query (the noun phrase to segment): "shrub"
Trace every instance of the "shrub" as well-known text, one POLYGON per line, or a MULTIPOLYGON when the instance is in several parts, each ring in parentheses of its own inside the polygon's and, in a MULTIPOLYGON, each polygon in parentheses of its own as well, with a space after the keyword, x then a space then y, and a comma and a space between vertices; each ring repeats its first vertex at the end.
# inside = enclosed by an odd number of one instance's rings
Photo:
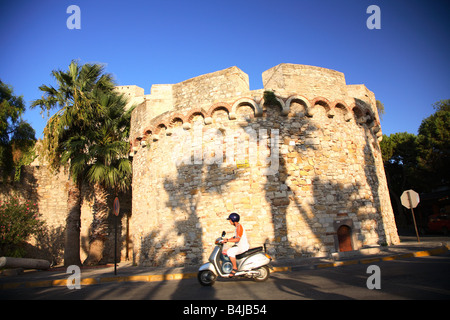
POLYGON ((13 197, 4 201, 0 201, 0 248, 4 255, 17 256, 23 255, 20 245, 28 240, 31 235, 37 234, 44 224, 39 218, 37 203, 35 203, 30 200, 25 200, 13 197))

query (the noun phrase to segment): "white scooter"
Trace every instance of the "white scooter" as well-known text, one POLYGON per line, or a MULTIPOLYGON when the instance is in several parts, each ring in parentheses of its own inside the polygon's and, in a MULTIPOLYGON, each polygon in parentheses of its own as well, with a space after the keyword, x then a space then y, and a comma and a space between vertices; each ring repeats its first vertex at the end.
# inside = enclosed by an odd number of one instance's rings
MULTIPOLYGON (((242 277, 247 277, 260 282, 267 280, 270 274, 269 268, 273 268, 269 264, 272 259, 267 253, 263 252, 263 247, 252 248, 241 254, 236 255, 236 262, 238 269, 233 278, 242 277)), ((227 232, 223 231, 222 236, 215 241, 216 246, 215 247, 209 258, 209 262, 205 263, 199 268, 198 279, 201 285, 206 286, 212 286, 215 282, 218 276, 228 278, 233 267, 229 257, 222 254, 224 237, 227 232)))

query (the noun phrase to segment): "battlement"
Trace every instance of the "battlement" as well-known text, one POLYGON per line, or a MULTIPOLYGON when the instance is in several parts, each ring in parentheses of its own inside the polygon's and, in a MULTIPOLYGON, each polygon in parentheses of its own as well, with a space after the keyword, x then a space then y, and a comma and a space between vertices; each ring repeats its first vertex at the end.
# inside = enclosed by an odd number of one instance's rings
POLYGON ((123 95, 129 99, 128 103, 126 107, 127 111, 131 106, 135 104, 137 105, 141 104, 144 100, 144 89, 139 87, 135 85, 127 85, 125 86, 116 86, 115 89, 118 93, 125 94, 123 95))
POLYGON ((333 118, 337 111, 343 112, 347 122, 354 118, 359 124, 366 123, 373 127, 377 136, 381 137, 380 123, 376 107, 375 95, 363 85, 347 85, 343 73, 333 70, 313 66, 290 64, 280 64, 262 73, 264 89, 250 91, 249 86, 249 80, 248 75, 238 68, 233 67, 200 76, 175 84, 156 84, 152 86, 150 95, 143 95, 143 89, 135 86, 123 86, 121 90, 125 92, 138 106, 132 113, 130 141, 133 147, 149 134, 156 132, 158 127, 164 127, 169 128, 174 121, 180 121, 186 128, 190 127, 189 122, 195 114, 201 115, 206 124, 210 123, 212 113, 218 109, 226 110, 230 121, 236 119, 236 113, 238 108, 244 105, 250 106, 253 110, 253 116, 262 117, 264 106, 263 91, 273 91, 281 107, 281 116, 292 115, 291 105, 298 102, 305 107, 305 116, 313 117, 317 106, 324 108, 329 118, 333 118))

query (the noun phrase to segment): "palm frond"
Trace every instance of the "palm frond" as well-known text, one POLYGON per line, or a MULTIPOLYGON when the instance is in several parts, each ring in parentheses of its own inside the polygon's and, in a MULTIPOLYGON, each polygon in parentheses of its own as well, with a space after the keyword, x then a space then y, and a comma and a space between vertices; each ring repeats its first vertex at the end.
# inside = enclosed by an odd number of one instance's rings
POLYGON ((128 159, 127 151, 129 146, 127 141, 129 132, 131 111, 125 111, 127 101, 124 96, 113 91, 115 83, 111 74, 105 73, 105 66, 97 64, 88 64, 80 65, 78 61, 72 60, 67 71, 55 70, 51 73, 57 83, 57 87, 43 85, 39 88, 43 93, 43 97, 32 102, 32 107, 40 106, 43 111, 60 106, 58 112, 50 118, 44 131, 44 144, 47 148, 50 161, 55 166, 66 163, 70 164, 70 171, 74 180, 79 181, 84 179, 93 184, 98 183, 106 187, 123 190, 130 186, 131 180, 131 163, 128 159))

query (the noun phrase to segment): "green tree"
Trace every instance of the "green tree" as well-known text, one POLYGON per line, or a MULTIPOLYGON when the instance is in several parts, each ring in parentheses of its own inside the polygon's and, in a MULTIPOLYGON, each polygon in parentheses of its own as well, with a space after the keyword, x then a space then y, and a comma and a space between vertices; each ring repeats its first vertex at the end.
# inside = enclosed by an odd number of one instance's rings
POLYGON ((406 132, 392 134, 389 136, 383 135, 383 139, 380 144, 387 179, 394 210, 400 218, 400 224, 402 221, 404 211, 399 198, 403 191, 409 189, 413 189, 418 192, 430 192, 438 187, 450 185, 450 100, 444 100, 433 104, 436 112, 423 120, 419 128, 417 136, 406 132))
POLYGON ((35 131, 30 124, 23 120, 22 116, 25 110, 25 105, 22 96, 18 97, 14 95, 12 87, 4 83, 0 79, 0 166, 3 171, 3 178, 7 178, 14 167, 16 167, 16 176, 20 171, 21 164, 24 164, 24 160, 31 150, 35 143, 35 131))
MULTIPOLYGON (((107 107, 101 101, 106 96, 114 96, 113 88, 115 84, 111 75, 104 72, 104 67, 98 64, 85 64, 80 66, 77 61, 72 61, 67 71, 55 70, 51 72, 57 83, 57 87, 43 85, 38 88, 43 92, 42 98, 34 101, 31 107, 40 107, 42 112, 49 112, 53 109, 57 109, 57 113, 50 118, 44 130, 44 139, 43 144, 46 151, 45 157, 53 170, 59 170, 62 165, 68 166, 73 183, 68 192, 68 212, 66 218, 66 229, 64 259, 64 265, 80 264, 80 230, 81 200, 81 187, 88 177, 89 166, 97 160, 93 158, 92 149, 100 142, 94 138, 98 136, 99 128, 113 120, 108 117, 107 107)), ((116 155, 122 153, 116 151, 116 155)))
POLYGON ((423 120, 419 128, 418 140, 419 148, 419 164, 421 169, 425 171, 424 180, 426 183, 428 191, 430 191, 434 188, 445 185, 450 186, 450 99, 446 99, 438 102, 434 104, 435 113, 423 120))
POLYGON ((417 160, 418 154, 418 140, 416 135, 405 132, 400 133, 396 133, 389 136, 384 135, 380 145, 382 153, 386 176, 393 205, 398 217, 404 218, 402 215, 403 211, 400 198, 403 191, 410 188, 417 190, 421 184, 418 172, 418 164, 417 160))

